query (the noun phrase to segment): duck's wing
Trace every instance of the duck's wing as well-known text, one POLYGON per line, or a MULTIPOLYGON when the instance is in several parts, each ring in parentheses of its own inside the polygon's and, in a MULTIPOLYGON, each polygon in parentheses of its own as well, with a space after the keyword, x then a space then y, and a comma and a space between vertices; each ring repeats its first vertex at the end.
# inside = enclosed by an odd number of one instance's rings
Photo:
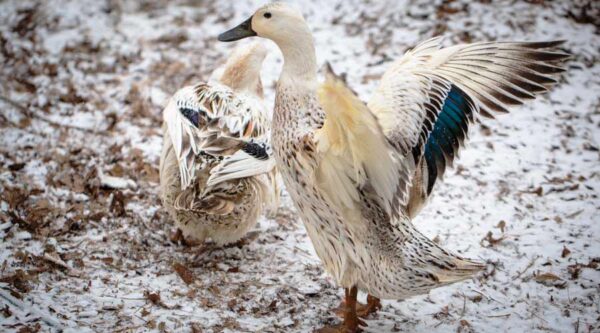
POLYGON ((208 180, 207 185, 212 186, 222 182, 234 179, 243 178, 271 172, 275 166, 275 161, 272 155, 272 150, 270 145, 265 141, 257 141, 251 140, 244 143, 242 147, 237 152, 232 155, 225 157, 219 165, 211 170, 211 175, 208 180))
MULTIPOLYGON (((395 202, 407 197, 406 189, 409 184, 403 175, 408 176, 415 168, 410 163, 413 159, 397 156, 397 149, 386 137, 378 119, 369 109, 340 79, 329 73, 325 82, 318 91, 319 102, 325 114, 324 126, 313 135, 319 163, 315 171, 316 184, 327 193, 327 197, 348 224, 374 241, 380 242, 386 250, 382 255, 392 258, 403 258, 393 270, 402 274, 407 274, 426 291, 435 286, 449 284, 468 278, 482 269, 484 265, 452 254, 442 248, 416 230, 411 221, 397 206, 395 202)), ((352 242, 343 242, 344 246, 348 246, 348 251, 364 251, 352 242)))
POLYGON ((559 65, 570 56, 555 49, 563 42, 489 42, 459 45, 441 49, 441 38, 434 38, 419 45, 394 63, 384 74, 378 87, 368 103, 369 108, 378 116, 384 131, 393 144, 399 147, 405 156, 412 155, 416 164, 424 166, 423 186, 428 196, 437 180, 443 176, 446 166, 451 166, 467 136, 469 125, 482 116, 491 117, 496 113, 506 113, 509 106, 522 104, 525 100, 534 98, 537 93, 544 92, 558 81, 552 76, 565 70, 559 65))
POLYGON ((182 189, 189 187, 195 179, 197 171, 202 167, 198 157, 209 156, 219 160, 218 165, 212 168, 207 185, 213 186, 221 182, 270 172, 275 164, 268 141, 268 127, 263 118, 258 116, 264 112, 262 105, 248 96, 240 97, 225 86, 202 84, 196 86, 183 88, 175 94, 164 111, 164 118, 178 163, 182 189))
POLYGON ((316 183, 327 193, 330 200, 340 209, 353 209, 361 199, 362 192, 369 192, 375 195, 380 206, 391 214, 392 209, 400 202, 406 199, 406 184, 410 167, 403 164, 403 160, 396 159, 393 147, 389 143, 376 117, 367 107, 346 85, 342 80, 334 75, 328 67, 325 81, 318 90, 318 100, 325 114, 324 126, 314 133, 314 141, 318 158, 318 166, 315 171, 316 183), (397 177, 404 173, 406 177, 397 177))

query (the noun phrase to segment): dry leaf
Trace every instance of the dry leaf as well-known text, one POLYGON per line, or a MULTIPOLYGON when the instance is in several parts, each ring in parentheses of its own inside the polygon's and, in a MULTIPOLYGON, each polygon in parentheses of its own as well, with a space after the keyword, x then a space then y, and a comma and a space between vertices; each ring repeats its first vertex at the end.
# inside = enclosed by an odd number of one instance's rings
POLYGON ((202 333, 203 331, 200 324, 195 322, 193 322, 190 324, 192 333, 202 333))
POLYGON ((551 287, 557 287, 562 289, 566 286, 566 282, 556 275, 552 273, 547 272, 545 273, 537 274, 534 278, 536 282, 537 282, 546 286, 551 287))
POLYGON ((41 329, 41 325, 40 323, 36 323, 31 326, 24 326, 20 328, 17 332, 20 333, 36 333, 40 331, 41 329))
POLYGON ((480 245, 483 247, 492 247, 500 243, 504 240, 505 236, 502 236, 498 238, 494 238, 492 233, 490 230, 485 237, 480 241, 480 245), (487 241, 487 245, 486 243, 487 241))
POLYGON ((503 220, 501 220, 497 225, 496 227, 500 229, 503 234, 505 231, 506 226, 506 222, 503 220))
POLYGON ((12 171, 19 171, 24 168, 24 166, 27 164, 23 163, 13 163, 8 166, 8 169, 12 171))
POLYGON ((167 307, 162 301, 159 293, 158 292, 154 293, 154 292, 145 291, 144 294, 145 297, 154 304, 157 305, 167 308, 167 307))
POLYGON ((31 287, 28 283, 34 278, 22 269, 17 269, 13 275, 2 277, 0 278, 0 282, 7 283, 15 288, 22 293, 26 293, 30 291, 31 287))
POLYGON ((173 265, 173 268, 185 283, 189 285, 189 284, 193 283, 195 279, 193 274, 188 268, 183 265, 179 263, 175 262, 173 265))
POLYGON ((459 321, 459 326, 457 329, 457 333, 462 333, 473 332, 472 326, 471 325, 467 320, 463 319, 459 321))
POLYGON ((125 209, 126 203, 126 199, 124 195, 120 190, 117 190, 113 192, 113 196, 110 205, 110 211, 113 212, 114 216, 121 217, 126 215, 126 211, 125 209))
POLYGON ((566 246, 564 246, 562 251, 561 256, 563 258, 567 257, 571 252, 566 246))

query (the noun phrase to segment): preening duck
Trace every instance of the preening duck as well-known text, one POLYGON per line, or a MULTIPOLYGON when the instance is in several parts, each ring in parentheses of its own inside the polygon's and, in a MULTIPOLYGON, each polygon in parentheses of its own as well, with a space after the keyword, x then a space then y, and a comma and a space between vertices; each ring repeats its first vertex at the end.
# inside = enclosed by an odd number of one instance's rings
POLYGON ((275 163, 269 141, 270 123, 268 110, 264 103, 260 71, 267 50, 258 42, 236 48, 219 73, 213 75, 216 82, 199 84, 182 88, 173 95, 163 113, 163 145, 160 163, 161 196, 164 205, 180 230, 185 240, 191 243, 200 243, 209 238, 219 245, 237 241, 255 225, 264 207, 274 211, 278 205, 279 191, 276 180, 275 163))
POLYGON ((376 309, 379 298, 402 299, 427 292, 433 288, 464 280, 484 268, 483 264, 452 254, 427 238, 413 226, 411 219, 419 210, 448 165, 452 163, 471 126, 479 117, 507 111, 508 106, 521 104, 556 83, 553 75, 563 70, 559 65, 568 55, 554 50, 561 42, 522 43, 518 42, 476 43, 443 48, 438 37, 419 45, 392 64, 367 104, 363 103, 342 80, 329 70, 323 84, 317 83, 317 66, 312 35, 301 13, 283 2, 260 7, 246 22, 218 36, 221 41, 232 41, 252 36, 270 39, 278 45, 284 57, 284 65, 278 82, 273 122, 272 139, 276 161, 287 188, 300 213, 316 251, 326 270, 346 292, 343 325, 323 329, 323 331, 355 332, 359 330, 356 296, 359 289, 369 294, 368 310, 376 309))

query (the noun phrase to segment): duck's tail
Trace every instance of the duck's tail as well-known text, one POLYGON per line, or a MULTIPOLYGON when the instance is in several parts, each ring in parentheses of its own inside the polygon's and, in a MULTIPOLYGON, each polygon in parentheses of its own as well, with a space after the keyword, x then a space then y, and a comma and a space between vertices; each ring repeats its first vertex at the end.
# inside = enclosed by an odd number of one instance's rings
POLYGON ((485 269, 486 265, 483 263, 477 262, 470 259, 462 258, 458 257, 454 255, 450 255, 450 261, 451 265, 438 270, 434 273, 437 277, 439 283, 444 285, 449 284, 471 278, 477 273, 485 269))
POLYGON ((458 282, 472 277, 477 273, 485 269, 485 264, 474 260, 461 257, 444 249, 433 241, 426 237, 416 229, 407 218, 399 227, 405 237, 403 244, 399 247, 403 253, 404 265, 411 268, 410 272, 414 275, 413 279, 421 284, 424 289, 429 289, 458 282))

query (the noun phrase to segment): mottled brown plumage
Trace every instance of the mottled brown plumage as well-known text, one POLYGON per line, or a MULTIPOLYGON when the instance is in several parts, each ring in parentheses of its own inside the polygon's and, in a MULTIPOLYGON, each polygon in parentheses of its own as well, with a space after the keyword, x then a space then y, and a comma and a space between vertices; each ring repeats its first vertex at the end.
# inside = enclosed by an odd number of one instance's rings
POLYGON ((173 96, 164 112, 163 145, 160 168, 161 194, 164 205, 187 241, 197 243, 209 238, 219 244, 236 242, 254 225, 266 205, 273 213, 278 205, 278 190, 273 159, 270 152, 269 137, 270 127, 267 110, 262 100, 262 88, 260 77, 260 68, 266 52, 261 45, 255 43, 235 50, 214 83, 203 83, 181 89, 173 96))

